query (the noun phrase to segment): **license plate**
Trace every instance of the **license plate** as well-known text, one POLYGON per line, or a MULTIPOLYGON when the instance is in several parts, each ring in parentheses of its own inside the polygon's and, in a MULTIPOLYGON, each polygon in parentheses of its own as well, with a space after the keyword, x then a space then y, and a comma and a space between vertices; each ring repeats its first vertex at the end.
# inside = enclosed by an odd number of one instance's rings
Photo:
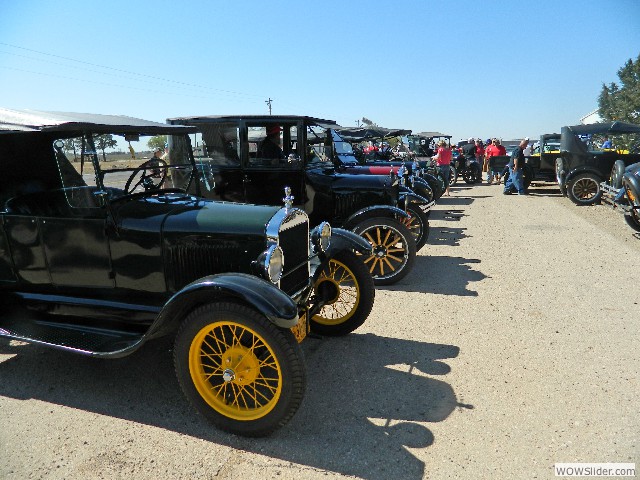
POLYGON ((301 343, 307 334, 307 316, 305 312, 300 318, 298 324, 290 329, 294 335, 298 343, 301 343))

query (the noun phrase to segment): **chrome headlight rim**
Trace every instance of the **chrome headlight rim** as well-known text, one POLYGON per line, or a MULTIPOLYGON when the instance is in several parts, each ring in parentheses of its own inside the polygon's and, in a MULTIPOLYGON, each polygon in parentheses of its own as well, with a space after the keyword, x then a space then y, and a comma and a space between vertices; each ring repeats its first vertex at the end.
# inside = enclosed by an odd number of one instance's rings
POLYGON ((280 246, 276 244, 271 244, 263 254, 262 266, 263 274, 267 280, 274 284, 278 284, 282 277, 284 266, 284 254, 280 246))
POLYGON ((331 244, 332 228, 329 222, 323 221, 318 226, 314 228, 311 234, 311 241, 314 248, 317 252, 326 253, 329 249, 331 244))

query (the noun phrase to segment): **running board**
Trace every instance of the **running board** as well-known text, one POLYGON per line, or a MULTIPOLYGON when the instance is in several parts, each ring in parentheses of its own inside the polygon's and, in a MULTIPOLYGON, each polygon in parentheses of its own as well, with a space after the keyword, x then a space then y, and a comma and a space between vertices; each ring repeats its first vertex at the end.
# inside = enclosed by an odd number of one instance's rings
POLYGON ((100 357, 121 357, 129 354, 141 346, 145 339, 144 334, 99 329, 67 323, 34 320, 30 319, 18 320, 2 320, 0 322, 0 337, 8 338, 51 347, 85 355, 100 357))

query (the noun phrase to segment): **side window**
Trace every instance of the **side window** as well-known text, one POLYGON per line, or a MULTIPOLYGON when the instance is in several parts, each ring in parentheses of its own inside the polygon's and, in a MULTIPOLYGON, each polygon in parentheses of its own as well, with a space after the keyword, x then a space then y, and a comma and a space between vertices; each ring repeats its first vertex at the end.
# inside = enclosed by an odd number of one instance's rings
POLYGON ((248 167, 255 167, 276 166, 280 168, 296 168, 299 164, 299 156, 297 150, 297 129, 295 125, 279 124, 275 124, 248 125, 248 144, 249 162, 248 167))
POLYGON ((220 123, 218 124, 206 124, 199 126, 201 137, 199 141, 197 137, 194 143, 194 156, 197 164, 202 162, 217 166, 240 167, 240 152, 239 129, 236 123, 220 123))

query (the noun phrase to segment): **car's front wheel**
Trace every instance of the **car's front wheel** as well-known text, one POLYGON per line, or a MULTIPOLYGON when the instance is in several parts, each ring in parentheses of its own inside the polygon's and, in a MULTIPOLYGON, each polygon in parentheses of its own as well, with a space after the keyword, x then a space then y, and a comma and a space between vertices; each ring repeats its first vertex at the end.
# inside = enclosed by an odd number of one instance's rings
POLYGON ((324 305, 319 312, 312 317, 310 323, 312 331, 321 335, 334 336, 345 335, 353 331, 363 324, 370 313, 373 306, 375 295, 375 287, 372 277, 359 256, 348 250, 337 253, 322 266, 316 274, 316 279, 314 285, 316 299, 324 301, 324 305))
POLYGON ((634 209, 629 212, 625 212, 624 217, 627 224, 635 231, 640 232, 640 216, 638 210, 634 209))
POLYGON ((416 251, 416 244, 413 236, 407 227, 396 220, 386 217, 378 217, 363 221, 354 228, 354 232, 366 239, 372 245, 372 253, 367 256, 363 256, 363 260, 373 278, 376 285, 387 285, 395 283, 406 276, 412 268, 415 261, 416 251))
POLYGON ((591 205, 597 203, 600 199, 602 193, 600 186, 601 179, 590 173, 585 173, 574 176, 567 184, 567 193, 570 199, 577 205, 591 205))
POLYGON ((184 393, 195 408, 210 421, 221 429, 235 434, 254 437, 267 435, 286 424, 296 412, 303 398, 306 385, 306 374, 301 350, 291 331, 280 329, 254 309, 235 303, 220 302, 207 304, 197 308, 184 319, 175 340, 174 363, 178 380, 184 393))

